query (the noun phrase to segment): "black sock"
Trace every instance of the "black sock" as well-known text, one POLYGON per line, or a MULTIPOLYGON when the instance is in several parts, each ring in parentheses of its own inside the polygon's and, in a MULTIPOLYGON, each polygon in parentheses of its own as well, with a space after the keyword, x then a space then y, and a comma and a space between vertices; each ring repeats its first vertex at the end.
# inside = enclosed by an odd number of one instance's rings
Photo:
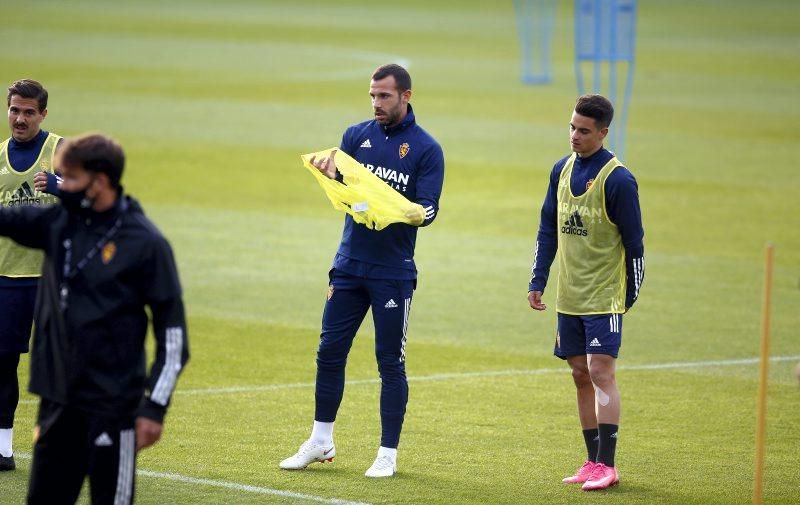
POLYGON ((597 462, 605 464, 606 466, 613 467, 615 463, 614 464, 615 451, 617 440, 618 425, 608 424, 599 424, 598 428, 599 432, 599 442, 597 462))
POLYGON ((587 460, 594 462, 597 460, 598 450, 599 436, 599 432, 597 428, 592 429, 584 429, 583 434, 587 450, 587 460))

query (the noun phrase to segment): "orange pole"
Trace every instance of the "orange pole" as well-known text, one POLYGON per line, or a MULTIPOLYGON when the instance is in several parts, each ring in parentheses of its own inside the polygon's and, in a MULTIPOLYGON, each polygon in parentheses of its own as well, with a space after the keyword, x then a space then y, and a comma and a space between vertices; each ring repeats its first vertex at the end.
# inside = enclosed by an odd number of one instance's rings
POLYGON ((765 258, 765 275, 762 311, 762 327, 760 349, 759 384, 757 402, 755 473, 753 502, 757 505, 761 505, 763 497, 763 483, 767 400, 768 367, 769 361, 769 343, 771 299, 774 253, 774 248, 773 244, 767 244, 765 258))

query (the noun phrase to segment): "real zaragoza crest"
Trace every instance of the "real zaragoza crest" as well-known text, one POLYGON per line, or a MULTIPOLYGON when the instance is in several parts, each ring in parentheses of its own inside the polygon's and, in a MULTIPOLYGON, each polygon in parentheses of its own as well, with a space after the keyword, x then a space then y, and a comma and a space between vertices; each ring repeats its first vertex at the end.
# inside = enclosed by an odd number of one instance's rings
POLYGON ((108 242, 102 249, 101 254, 101 258, 103 263, 107 265, 111 261, 115 255, 116 251, 116 246, 114 242, 108 242))
POLYGON ((410 149, 410 147, 408 143, 404 143, 400 145, 399 150, 399 156, 401 159, 405 157, 408 153, 410 149))

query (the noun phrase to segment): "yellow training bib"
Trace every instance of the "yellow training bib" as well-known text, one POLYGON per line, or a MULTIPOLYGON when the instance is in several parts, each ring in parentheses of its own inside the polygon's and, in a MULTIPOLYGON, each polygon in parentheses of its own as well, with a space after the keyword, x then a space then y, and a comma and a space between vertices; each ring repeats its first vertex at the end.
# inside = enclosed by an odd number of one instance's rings
POLYGON ((318 152, 301 155, 305 167, 313 174, 325 192, 335 209, 343 211, 351 215, 355 221, 375 230, 380 230, 393 223, 404 223, 417 226, 424 221, 425 211, 422 206, 410 201, 396 191, 350 156, 339 150, 335 154, 334 159, 337 169, 343 176, 343 182, 329 178, 309 163, 312 157, 318 159, 330 156, 331 152, 338 148, 329 148, 318 152))
POLYGON ((626 281, 624 248, 618 228, 608 217, 605 204, 605 182, 613 170, 622 164, 614 157, 601 169, 590 188, 583 194, 577 197, 572 194, 570 182, 576 154, 572 154, 561 172, 557 194, 558 215, 558 261, 559 269, 556 308, 558 312, 575 315, 583 315, 625 312, 625 288, 626 281))
MULTIPOLYGON (((53 160, 57 144, 61 137, 50 132, 44 143, 38 158, 31 167, 16 167, 26 169, 20 172, 12 168, 8 156, 8 148, 9 138, 0 145, 0 205, 7 207, 23 205, 44 205, 59 202, 55 196, 34 190, 34 175, 39 172, 53 172, 53 160)), ((40 277, 43 255, 41 251, 20 246, 10 239, 3 237, 0 240, 0 276, 13 277, 40 277)))

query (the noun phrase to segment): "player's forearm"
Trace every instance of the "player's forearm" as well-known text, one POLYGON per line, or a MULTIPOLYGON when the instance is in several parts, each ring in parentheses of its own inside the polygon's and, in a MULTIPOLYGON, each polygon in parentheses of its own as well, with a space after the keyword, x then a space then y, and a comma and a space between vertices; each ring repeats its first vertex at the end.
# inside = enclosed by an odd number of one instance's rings
POLYGON ((422 227, 430 225, 437 217, 439 209, 439 202, 442 192, 444 176, 444 160, 443 153, 438 145, 428 150, 422 160, 418 176, 416 187, 416 196, 415 203, 421 205, 425 213, 424 221, 418 226, 422 227))
POLYGON ((47 231, 48 229, 46 225, 49 221, 45 214, 51 212, 48 208, 32 206, 19 206, 0 209, 0 236, 4 236, 10 238, 16 242, 27 247, 39 249, 45 249, 47 242, 47 231))
POLYGON ((534 250, 534 257, 528 291, 539 291, 543 293, 549 276, 549 272, 557 251, 558 244, 556 210, 556 200, 550 187, 544 201, 540 215, 540 223, 534 250))
POLYGON ((531 270, 531 278, 529 282, 528 291, 538 291, 543 293, 547 284, 548 279, 551 266, 557 252, 557 243, 542 238, 541 233, 536 242, 534 249, 534 258, 531 270))
POLYGON ((56 196, 60 196, 60 185, 62 181, 61 177, 57 174, 53 173, 47 173, 47 178, 46 187, 44 192, 56 196))
POLYGON ((159 421, 156 416, 160 414, 162 418, 168 406, 179 375, 189 358, 188 338, 186 330, 182 300, 178 298, 161 302, 151 305, 151 310, 153 314, 153 328, 157 343, 155 360, 153 364, 148 382, 150 387, 150 393, 143 403, 139 414, 159 421))
POLYGON ((436 218, 438 214, 438 202, 434 201, 430 199, 417 199, 415 203, 421 206, 421 210, 423 215, 423 221, 417 226, 422 227, 430 225, 436 218))
POLYGON ((626 300, 625 304, 627 309, 631 308, 638 298, 640 289, 643 283, 645 271, 644 250, 643 243, 637 246, 625 249, 626 277, 626 300))

